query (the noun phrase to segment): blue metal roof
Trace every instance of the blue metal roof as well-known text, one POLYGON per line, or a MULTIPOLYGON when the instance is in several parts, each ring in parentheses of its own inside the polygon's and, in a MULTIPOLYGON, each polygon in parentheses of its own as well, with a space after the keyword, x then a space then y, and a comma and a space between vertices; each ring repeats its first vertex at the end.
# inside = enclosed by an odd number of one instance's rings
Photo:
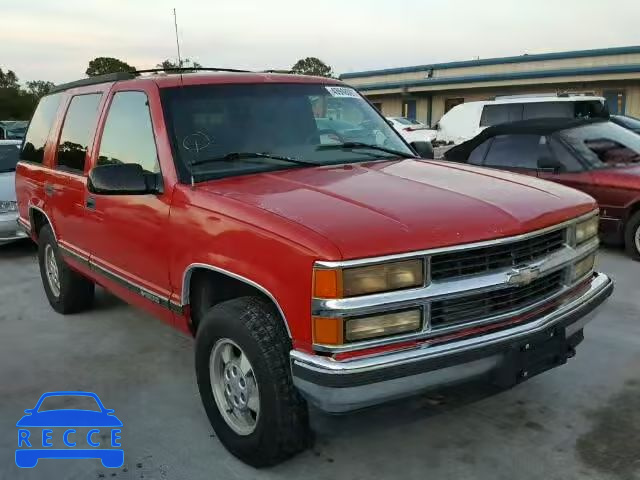
POLYGON ((591 57, 600 56, 631 54, 640 53, 640 46, 628 46, 624 47, 607 48, 586 50, 560 52, 540 54, 529 54, 507 57, 491 58, 475 60, 441 63, 366 71, 345 73, 339 76, 340 79, 344 79, 393 74, 407 73, 425 71, 432 69, 442 69, 506 64, 550 60, 591 57))
POLYGON ((548 70, 523 72, 516 72, 497 74, 491 74, 473 75, 454 77, 428 78, 420 80, 415 80, 399 82, 387 82, 364 85, 354 87, 361 91, 392 89, 407 87, 459 84, 464 83, 514 80, 523 79, 549 78, 567 76, 578 76, 608 74, 640 73, 640 64, 632 64, 630 65, 619 65, 548 70))

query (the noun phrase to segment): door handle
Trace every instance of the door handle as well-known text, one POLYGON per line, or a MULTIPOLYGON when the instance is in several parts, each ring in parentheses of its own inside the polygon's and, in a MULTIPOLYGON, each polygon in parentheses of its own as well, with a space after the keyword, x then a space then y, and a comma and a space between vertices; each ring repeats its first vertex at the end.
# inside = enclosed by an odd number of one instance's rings
POLYGON ((88 197, 86 201, 86 208, 91 210, 95 210, 96 206, 95 198, 93 197, 88 197))

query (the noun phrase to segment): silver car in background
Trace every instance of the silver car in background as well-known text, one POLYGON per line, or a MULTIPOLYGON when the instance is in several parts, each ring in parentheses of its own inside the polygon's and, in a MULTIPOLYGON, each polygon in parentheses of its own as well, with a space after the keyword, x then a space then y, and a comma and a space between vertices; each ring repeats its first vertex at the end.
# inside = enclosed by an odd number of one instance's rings
POLYGON ((21 230, 17 223, 18 214, 17 209, 15 186, 15 170, 19 157, 21 145, 21 140, 0 140, 0 245, 26 238, 26 234, 21 230))

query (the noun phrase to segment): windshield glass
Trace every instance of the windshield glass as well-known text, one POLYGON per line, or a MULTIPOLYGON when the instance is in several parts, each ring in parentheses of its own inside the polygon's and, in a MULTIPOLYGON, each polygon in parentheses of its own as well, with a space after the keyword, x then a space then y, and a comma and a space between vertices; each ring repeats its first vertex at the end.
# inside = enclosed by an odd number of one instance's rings
POLYGON ((17 162, 19 161, 20 145, 0 145, 0 173, 15 171, 17 162))
POLYGON ((319 165, 359 162, 398 157, 392 154, 367 148, 322 148, 328 145, 338 145, 350 142, 364 143, 399 151, 410 157, 415 156, 398 135, 374 109, 355 90, 345 87, 316 84, 237 84, 233 85, 208 85, 171 88, 163 90, 162 99, 174 151, 183 175, 193 174, 196 181, 251 173, 294 168, 299 168, 303 165, 272 158, 251 158, 246 155, 226 157, 230 154, 254 152, 301 160, 319 165))
POLYGON ((615 116, 615 120, 620 124, 625 127, 634 130, 640 130, 640 120, 634 117, 626 116, 615 116))
POLYGON ((640 161, 640 135, 633 132, 611 122, 602 122, 590 125, 578 127, 561 132, 560 136, 565 140, 578 152, 580 156, 592 165, 599 168, 640 161))

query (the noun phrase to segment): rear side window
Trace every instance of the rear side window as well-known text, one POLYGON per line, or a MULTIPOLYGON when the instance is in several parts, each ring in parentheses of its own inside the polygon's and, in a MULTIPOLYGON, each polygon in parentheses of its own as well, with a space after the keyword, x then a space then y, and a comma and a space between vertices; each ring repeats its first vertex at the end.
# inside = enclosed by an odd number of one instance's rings
POLYGON ((31 120, 25 139, 20 157, 21 160, 40 164, 43 163, 45 145, 51 129, 55 120, 57 111, 60 103, 61 93, 42 97, 37 107, 31 120))
POLYGON ((115 93, 108 114, 101 141, 98 165, 128 163, 141 165, 144 170, 150 173, 159 173, 160 171, 150 113, 146 94, 142 92, 128 91, 115 93))
POLYGON ((514 168, 537 169, 538 160, 542 153, 547 151, 546 138, 539 135, 501 135, 494 138, 489 151, 486 157, 484 165, 500 168, 504 168, 509 167, 514 168))
POLYGON ((522 120, 522 112, 523 108, 522 104, 500 104, 496 105, 484 105, 480 122, 480 126, 490 126, 515 121, 522 120))
POLYGON ((571 102, 541 102, 537 103, 524 103, 523 118, 524 120, 541 118, 573 118, 574 116, 575 103, 571 102))
POLYGON ((473 150, 468 159, 468 163, 474 165, 483 165, 484 161, 487 151, 493 140, 493 138, 487 140, 473 150))
POLYGON ((64 169, 79 172, 84 172, 86 154, 89 143, 92 141, 98 114, 98 108, 102 94, 87 94, 73 97, 68 108, 59 142, 57 154, 57 165, 64 169))

